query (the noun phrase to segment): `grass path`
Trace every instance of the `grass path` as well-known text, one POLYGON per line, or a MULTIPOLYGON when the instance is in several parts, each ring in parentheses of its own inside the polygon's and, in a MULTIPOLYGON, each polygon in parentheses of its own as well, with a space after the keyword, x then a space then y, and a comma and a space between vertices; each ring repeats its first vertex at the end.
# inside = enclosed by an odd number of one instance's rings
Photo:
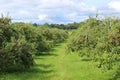
POLYGON ((102 73, 100 69, 99 69, 94 66, 93 67, 93 63, 89 61, 84 61, 76 54, 66 54, 66 48, 69 41, 65 41, 67 42, 61 43, 61 44, 56 46, 55 48, 45 55, 35 57, 35 61, 36 63, 34 67, 30 70, 29 70, 26 72, 23 71, 14 73, 8 73, 0 75, 0 80, 109 80, 109 79, 113 74, 116 71, 111 70, 107 72, 103 73, 102 73))

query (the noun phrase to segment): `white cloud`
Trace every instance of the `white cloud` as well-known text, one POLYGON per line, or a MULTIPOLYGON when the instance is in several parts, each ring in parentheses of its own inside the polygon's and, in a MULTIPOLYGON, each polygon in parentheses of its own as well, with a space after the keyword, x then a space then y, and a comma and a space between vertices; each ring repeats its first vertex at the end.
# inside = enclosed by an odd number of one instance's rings
POLYGON ((96 11, 96 8, 93 6, 89 6, 83 2, 82 2, 78 4, 78 6, 81 10, 82 11, 91 11, 89 12, 93 11, 91 12, 96 11))
POLYGON ((42 9, 73 9, 79 11, 94 11, 97 9, 93 6, 90 6, 88 5, 84 2, 77 0, 79 1, 73 0, 40 0, 39 3, 39 8, 42 9))
POLYGON ((69 23, 69 20, 75 20, 73 21, 79 20, 79 17, 81 17, 92 12, 96 12, 96 7, 94 5, 90 5, 85 2, 85 0, 0 0, 0 13, 4 13, 9 12, 11 17, 13 18, 14 16, 17 20, 17 18, 24 19, 29 18, 28 21, 31 17, 32 18, 38 19, 37 18, 42 22, 53 22, 51 21, 63 22, 68 21, 69 23), (79 14, 82 13, 82 15, 79 14), (64 20, 65 19, 67 20, 64 20))
POLYGON ((109 8, 111 8, 115 10, 120 12, 120 1, 112 1, 108 4, 109 8))
POLYGON ((78 16, 77 12, 72 12, 68 14, 65 18, 66 18, 73 21, 77 20, 79 16, 78 16))
POLYGON ((74 2, 73 0, 40 0, 39 3, 39 5, 40 3, 39 8, 61 8, 71 6, 75 3, 74 2))
POLYGON ((46 20, 48 16, 49 15, 44 14, 40 14, 38 17, 40 21, 46 20))
POLYGON ((26 15, 25 16, 29 15, 29 12, 25 10, 20 10, 18 13, 22 15, 26 15))
POLYGON ((75 18, 77 15, 77 13, 75 12, 71 13, 66 16, 70 18, 75 18))

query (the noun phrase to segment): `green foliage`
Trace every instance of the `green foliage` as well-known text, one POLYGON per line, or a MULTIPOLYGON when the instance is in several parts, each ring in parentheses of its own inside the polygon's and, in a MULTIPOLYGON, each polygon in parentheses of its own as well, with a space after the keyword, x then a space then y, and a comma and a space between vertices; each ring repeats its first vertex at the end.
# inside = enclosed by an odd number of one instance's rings
POLYGON ((110 80, 119 80, 120 78, 120 65, 117 71, 110 80))
POLYGON ((67 31, 62 30, 58 29, 57 29, 46 27, 42 26, 44 27, 38 27, 37 30, 39 30, 39 34, 43 35, 42 36, 38 36, 37 45, 36 43, 37 47, 38 53, 40 53, 48 51, 55 45, 58 43, 65 41, 66 38, 68 38, 68 34, 67 31))
POLYGON ((14 70, 13 66, 14 67, 17 67, 28 68, 33 65, 34 61, 33 60, 32 53, 31 53, 33 49, 32 49, 31 45, 27 43, 26 38, 25 40, 24 36, 22 37, 17 30, 11 27, 10 22, 11 19, 5 17, 1 17, 3 18, 0 18, 0 25, 1 23, 0 28, 0 70, 3 71, 7 71, 11 69, 14 70))
POLYGON ((47 27, 34 27, 33 24, 20 22, 12 23, 11 24, 11 19, 6 17, 1 17, 0 20, 0 70, 3 71, 9 71, 9 70, 13 71, 14 69, 25 68, 29 68, 34 64, 33 55, 37 54, 41 54, 43 52, 49 51, 53 46, 60 42, 64 41, 68 36, 67 31, 56 29, 51 29, 47 27))
POLYGON ((50 24, 46 23, 41 26, 46 26, 50 28, 55 28, 67 30, 73 30, 78 28, 80 24, 81 26, 82 22, 78 23, 74 22, 75 23, 63 24, 50 24))
POLYGON ((108 17, 100 21, 95 18, 90 17, 90 18, 85 21, 85 25, 84 23, 78 30, 79 32, 76 37, 77 38, 74 38, 68 46, 68 50, 73 51, 71 52, 77 51, 82 56, 87 56, 89 58, 99 62, 98 66, 99 68, 108 69, 112 69, 112 68, 115 63, 116 62, 120 61, 120 53, 119 55, 120 51, 120 37, 119 39, 120 35, 120 26, 118 24, 120 23, 118 19, 115 17, 108 17))
POLYGON ((32 52, 31 46, 23 39, 25 38, 21 39, 15 40, 13 37, 10 43, 9 41, 7 44, 7 41, 5 47, 1 49, 0 50, 0 63, 1 61, 0 65, 0 69, 4 71, 9 71, 7 70, 13 69, 14 70, 15 65, 16 67, 29 68, 32 64, 33 66, 33 60, 32 55, 31 51, 32 52))

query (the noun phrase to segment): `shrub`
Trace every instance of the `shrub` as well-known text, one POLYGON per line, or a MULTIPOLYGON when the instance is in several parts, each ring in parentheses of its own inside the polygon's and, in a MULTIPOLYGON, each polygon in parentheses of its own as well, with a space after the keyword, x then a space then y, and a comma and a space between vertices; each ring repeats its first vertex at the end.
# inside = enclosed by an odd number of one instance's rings
POLYGON ((20 34, 19 33, 16 29, 12 28, 10 23, 10 19, 5 17, 1 17, 3 18, 0 18, 0 70, 5 71, 7 71, 11 69, 12 68, 13 71, 14 69, 12 67, 16 67, 14 66, 19 67, 28 68, 33 65, 34 61, 33 60, 32 53, 31 55, 32 50, 33 50, 31 45, 28 43, 27 42, 25 38, 26 37, 22 37, 24 36, 20 34))
POLYGON ((108 17, 102 20, 101 21, 94 18, 92 18, 90 17, 89 19, 85 21, 85 24, 81 26, 78 30, 79 31, 77 37, 76 35, 76 39, 75 37, 68 46, 68 49, 74 52, 74 51, 78 51, 81 56, 87 56, 87 57, 99 62, 98 67, 101 68, 108 69, 112 69, 112 68, 115 63, 116 62, 120 61, 120 53, 119 55, 120 51, 120 37, 119 39, 120 35, 120 26, 117 24, 120 23, 118 19, 117 21, 117 18, 112 17, 108 17))

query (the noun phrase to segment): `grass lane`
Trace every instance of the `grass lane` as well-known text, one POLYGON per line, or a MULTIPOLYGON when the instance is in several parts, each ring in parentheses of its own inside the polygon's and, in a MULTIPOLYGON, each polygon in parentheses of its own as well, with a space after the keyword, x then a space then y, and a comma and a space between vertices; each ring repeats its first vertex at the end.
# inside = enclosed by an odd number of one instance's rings
POLYGON ((45 54, 47 55, 37 56, 35 57, 35 61, 36 63, 34 67, 27 71, 23 71, 14 73, 9 73, 1 74, 0 76, 0 80, 109 80, 109 79, 113 74, 115 71, 116 70, 111 70, 104 73, 102 73, 102 71, 92 64, 95 64, 90 61, 83 61, 83 59, 76 54, 78 53, 74 54, 66 54, 66 48, 69 41, 66 42, 62 43, 58 45, 49 52, 45 54))

